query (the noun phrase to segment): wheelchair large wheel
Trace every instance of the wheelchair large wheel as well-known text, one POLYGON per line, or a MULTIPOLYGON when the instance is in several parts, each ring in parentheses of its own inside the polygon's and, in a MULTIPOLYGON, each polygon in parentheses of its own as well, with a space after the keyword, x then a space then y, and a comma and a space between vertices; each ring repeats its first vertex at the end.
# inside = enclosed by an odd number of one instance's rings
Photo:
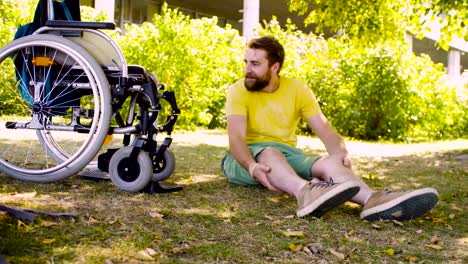
POLYGON ((73 175, 86 166, 99 151, 107 134, 112 113, 110 89, 107 79, 101 67, 89 53, 76 43, 57 35, 41 34, 17 39, 0 49, 0 86, 10 97, 0 97, 0 106, 3 116, 0 122, 0 171, 20 180, 36 182, 51 182, 60 180, 73 175))
POLYGON ((147 152, 141 150, 138 154, 136 162, 130 160, 130 156, 133 149, 132 145, 117 150, 112 157, 109 164, 109 172, 111 180, 119 189, 129 192, 137 192, 143 189, 150 182, 152 175, 152 162, 147 152))
POLYGON ((157 160, 156 157, 153 161, 153 172, 152 181, 162 181, 170 177, 173 173, 175 169, 175 165, 176 165, 174 154, 168 149, 167 148, 164 152, 162 160, 157 160))

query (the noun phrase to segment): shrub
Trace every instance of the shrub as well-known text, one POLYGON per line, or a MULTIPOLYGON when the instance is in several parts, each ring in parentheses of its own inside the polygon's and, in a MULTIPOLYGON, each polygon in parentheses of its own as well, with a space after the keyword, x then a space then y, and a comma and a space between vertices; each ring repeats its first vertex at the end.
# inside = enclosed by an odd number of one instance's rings
MULTIPOLYGON (((457 95, 455 88, 447 85, 442 65, 435 64, 426 56, 416 56, 407 51, 406 44, 394 41, 385 41, 363 48, 345 38, 325 39, 312 33, 307 34, 297 30, 290 22, 282 29, 275 18, 258 30, 261 35, 269 34, 278 38, 285 48, 287 56, 281 74, 305 80, 313 90, 323 111, 340 134, 357 139, 402 141, 443 139, 468 136, 468 101, 457 95)), ((165 4, 161 13, 154 16, 152 21, 139 25, 126 25, 125 35, 118 34, 119 30, 108 32, 119 44, 129 64, 137 64, 156 74, 169 90, 175 91, 181 114, 176 126, 182 128, 193 128, 197 127, 220 128, 225 126, 224 106, 227 87, 243 76, 244 41, 237 31, 229 27, 223 28, 217 26, 217 18, 191 19, 176 10, 168 9, 165 4)), ((0 20, 4 21, 0 28, 0 41, 5 44, 11 40, 17 26, 28 19, 23 17, 11 0, 0 0, 0 20)), ((0 69, 0 114, 15 113, 13 96, 14 90, 5 86, 5 71, 0 69)), ((83 20, 103 21, 103 15, 95 13, 89 8, 82 8, 83 20)), ((302 134, 312 132, 303 121, 299 127, 302 134)))
MULTIPOLYGON (((274 19, 259 31, 263 35, 267 34, 276 36, 286 48, 286 62, 281 74, 305 80, 314 92, 324 113, 340 134, 357 139, 403 141, 453 138, 467 136, 467 102, 456 97, 456 89, 447 84, 442 64, 433 64, 427 55, 417 56, 410 53, 405 43, 390 41, 383 41, 371 47, 362 47, 343 38, 337 39, 331 38, 327 40, 313 34, 305 34, 296 30, 293 25, 287 25, 283 30, 279 25, 274 19)), ((302 134, 311 132, 304 122, 300 127, 302 134)))
POLYGON ((242 72, 243 42, 237 31, 230 28, 222 28, 217 25, 217 18, 192 20, 176 10, 170 10, 164 6, 162 15, 156 14, 153 19, 153 23, 145 23, 141 26, 135 25, 128 25, 125 30, 125 35, 117 38, 120 45, 130 64, 138 64, 155 73, 161 81, 167 85, 168 89, 175 91, 179 107, 182 112, 179 118, 177 125, 181 127, 190 128, 201 126, 212 128, 224 126, 224 111, 225 92, 227 85, 240 78, 242 72))

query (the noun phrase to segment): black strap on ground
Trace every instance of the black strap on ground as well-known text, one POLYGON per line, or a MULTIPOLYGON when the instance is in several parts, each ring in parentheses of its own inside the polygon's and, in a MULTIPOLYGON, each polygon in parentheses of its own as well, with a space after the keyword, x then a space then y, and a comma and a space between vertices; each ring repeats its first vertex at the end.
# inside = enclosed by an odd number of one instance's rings
POLYGON ((34 220, 37 216, 37 214, 50 215, 48 216, 59 217, 76 217, 77 215, 78 214, 70 213, 62 213, 50 212, 39 210, 27 208, 12 206, 10 206, 0 205, 0 211, 6 212, 10 214, 10 215, 23 221, 30 222, 34 221, 34 220))

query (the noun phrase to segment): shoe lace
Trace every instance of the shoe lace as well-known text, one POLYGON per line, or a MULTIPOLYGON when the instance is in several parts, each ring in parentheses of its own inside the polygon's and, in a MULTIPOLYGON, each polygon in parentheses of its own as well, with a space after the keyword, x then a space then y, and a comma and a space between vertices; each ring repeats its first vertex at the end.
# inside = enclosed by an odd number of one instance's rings
POLYGON ((403 193, 409 191, 407 190, 395 190, 388 188, 384 188, 383 191, 385 194, 398 193, 403 193))
POLYGON ((327 188, 332 186, 336 184, 334 183, 332 179, 330 182, 323 181, 317 182, 310 182, 308 183, 309 187, 309 188, 313 189, 311 188, 327 188))

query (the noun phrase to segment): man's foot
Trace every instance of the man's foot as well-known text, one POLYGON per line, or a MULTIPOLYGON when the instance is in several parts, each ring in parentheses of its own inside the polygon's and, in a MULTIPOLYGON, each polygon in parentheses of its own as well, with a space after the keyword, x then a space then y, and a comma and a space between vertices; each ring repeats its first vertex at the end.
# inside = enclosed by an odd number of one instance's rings
POLYGON ((423 188, 423 189, 400 191, 393 191, 387 190, 375 192, 372 194, 366 203, 360 215, 361 219, 371 221, 382 219, 398 220, 399 221, 410 220, 418 217, 426 213, 434 207, 438 200, 438 192, 433 188, 423 188))
POLYGON ((355 181, 348 181, 341 183, 336 183, 320 182, 316 183, 310 182, 301 189, 298 199, 298 208, 296 213, 299 218, 307 215, 311 215, 315 217, 320 217, 330 210, 340 205, 354 197, 360 191, 359 183, 355 181))

